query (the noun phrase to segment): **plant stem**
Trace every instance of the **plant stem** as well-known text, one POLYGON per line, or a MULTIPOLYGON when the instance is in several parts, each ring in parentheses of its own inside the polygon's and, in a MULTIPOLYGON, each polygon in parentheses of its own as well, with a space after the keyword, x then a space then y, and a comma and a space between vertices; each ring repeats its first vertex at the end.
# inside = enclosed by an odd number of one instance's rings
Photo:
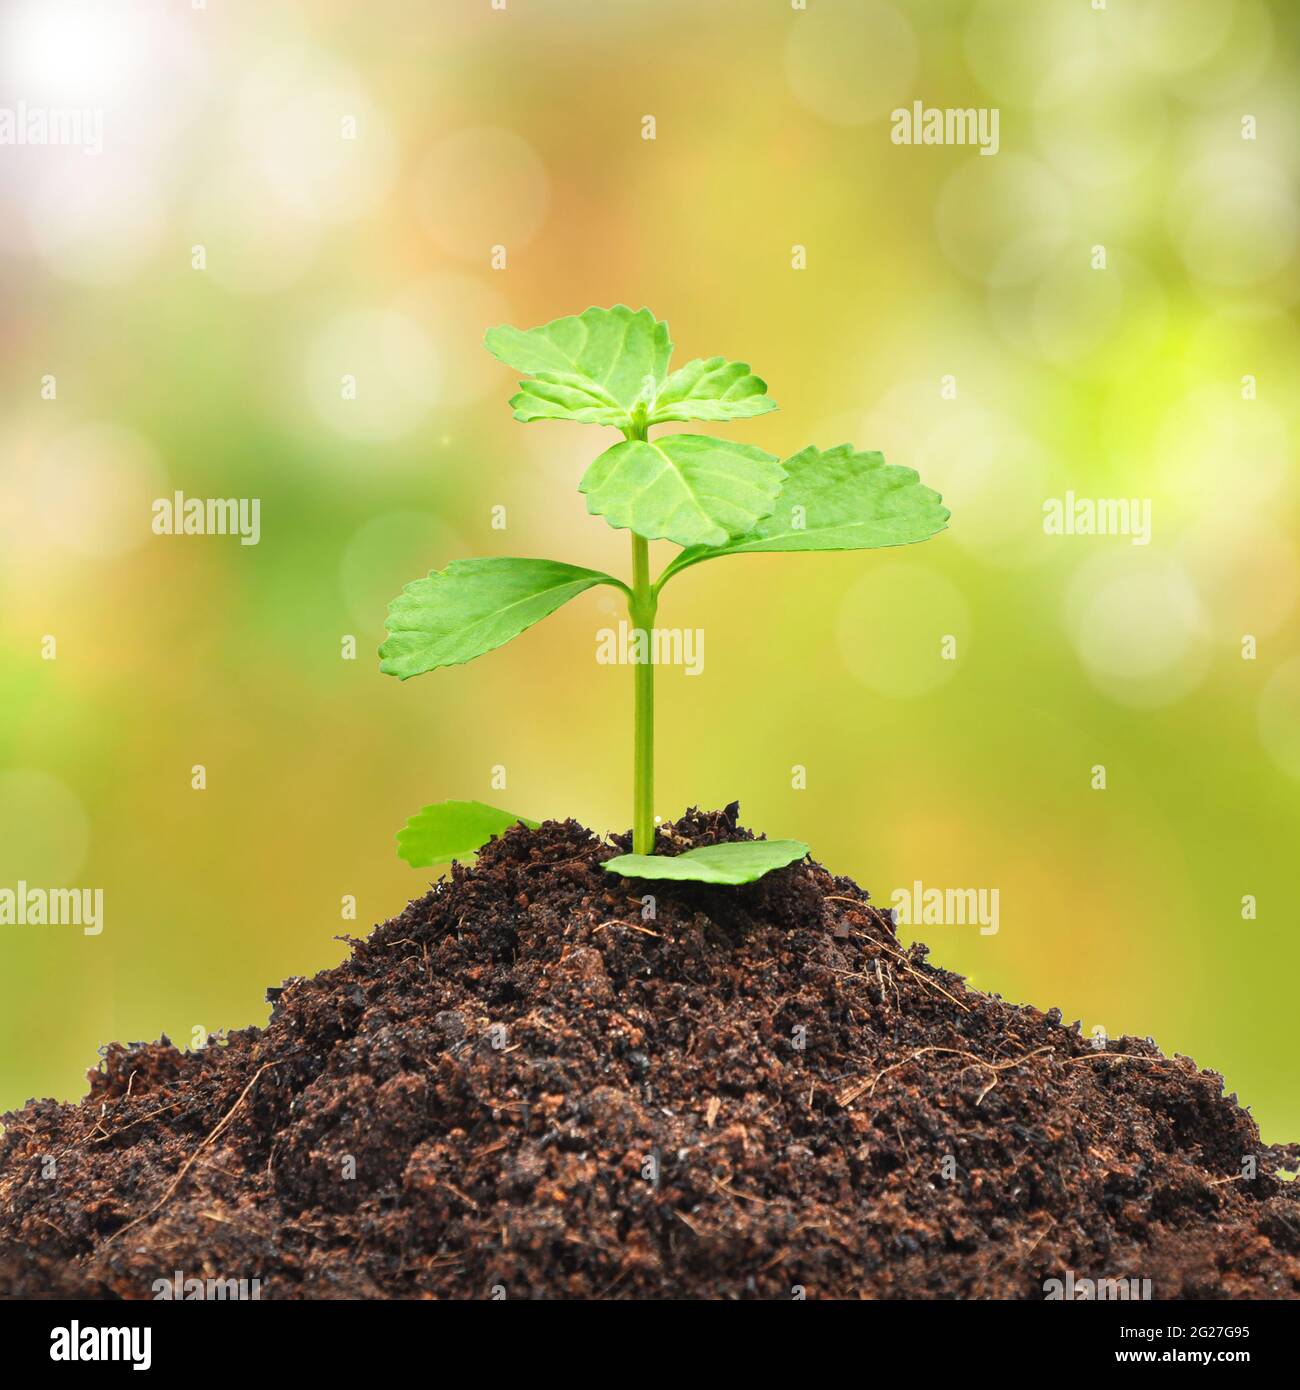
POLYGON ((633 853, 653 854, 655 838, 653 803, 653 718, 654 693, 653 631, 657 602, 649 577, 649 552, 647 539, 632 534, 632 595, 629 608, 633 631, 634 711, 634 790, 633 853), (645 634, 641 641, 644 660, 637 661, 638 630, 645 634))

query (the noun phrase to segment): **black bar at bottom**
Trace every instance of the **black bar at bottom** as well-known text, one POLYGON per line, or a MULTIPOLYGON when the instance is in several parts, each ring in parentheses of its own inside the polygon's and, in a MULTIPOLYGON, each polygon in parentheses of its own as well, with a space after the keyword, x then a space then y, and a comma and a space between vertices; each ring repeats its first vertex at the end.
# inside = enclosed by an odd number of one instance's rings
POLYGON ((810 1334, 833 1335, 839 1348, 885 1346, 924 1365, 928 1379, 947 1366, 966 1375, 982 1361, 991 1370, 1113 1370, 1120 1375, 1145 1365, 1179 1365, 1193 1369, 1282 1368, 1293 1364, 1297 1313, 1292 1303, 1190 1303, 1096 1302, 1072 1310, 1033 1303, 848 1303, 793 1309, 787 1322, 773 1325, 769 1310, 754 1324, 745 1309, 706 1304, 649 1304, 636 1311, 552 1302, 493 1306, 486 1299, 481 1307, 424 1302, 210 1302, 204 1304, 51 1302, 0 1303, 0 1346, 8 1382, 19 1369, 42 1374, 218 1374, 290 1370, 297 1376, 319 1369, 332 1377, 393 1368, 392 1353, 405 1346, 422 1358, 472 1346, 481 1369, 497 1373, 514 1363, 535 1370, 566 1346, 564 1359, 576 1374, 592 1375, 603 1358, 590 1334, 639 1329, 637 1363, 647 1371, 691 1368, 696 1374, 711 1357, 734 1367, 737 1358, 779 1356, 817 1374, 825 1350, 810 1334), (689 1343, 675 1340, 676 1329, 691 1334, 689 1343))

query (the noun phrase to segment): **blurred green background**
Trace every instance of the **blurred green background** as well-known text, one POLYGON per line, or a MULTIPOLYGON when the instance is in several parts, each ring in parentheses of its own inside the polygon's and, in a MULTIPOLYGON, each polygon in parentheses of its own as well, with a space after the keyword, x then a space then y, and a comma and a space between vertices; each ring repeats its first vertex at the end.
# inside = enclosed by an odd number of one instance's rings
POLYGON ((595 631, 622 616, 605 590, 590 593, 488 659, 401 685, 376 669, 386 603, 406 581, 464 555, 533 554, 627 572, 627 537, 588 517, 575 484, 612 432, 510 419, 513 376, 479 346, 490 323, 530 325, 595 304, 647 304, 671 323, 679 361, 720 352, 752 362, 782 410, 725 432, 781 453, 848 440, 918 469, 954 511, 948 533, 905 551, 731 560, 694 569, 666 590, 659 621, 706 631, 705 674, 659 673, 657 811, 740 800, 747 825, 798 838, 882 901, 911 883, 998 890, 1001 928, 925 927, 935 958, 989 990, 1185 1053, 1222 1072, 1273 1140, 1300 1138, 1294 1038, 1300 769, 1300 657, 1297 650, 1297 9, 1283 0, 807 1, 509 1, 117 4, 13 0, 0 19, 0 103, 102 108, 105 150, 2 146, 0 435, 0 883, 103 888, 106 929, 0 926, 0 1106, 80 1095, 99 1044, 261 1023, 265 986, 327 966, 428 882, 395 858, 393 832, 426 801, 477 797, 535 817, 573 815, 602 832, 631 823, 631 672, 595 663, 595 631), (152 534, 152 499, 186 496, 261 498, 261 542, 152 534), (1152 541, 1043 534, 1043 503, 1065 494, 1152 499, 1152 541), (892 144, 890 111, 913 103, 999 109, 1000 150, 892 144))

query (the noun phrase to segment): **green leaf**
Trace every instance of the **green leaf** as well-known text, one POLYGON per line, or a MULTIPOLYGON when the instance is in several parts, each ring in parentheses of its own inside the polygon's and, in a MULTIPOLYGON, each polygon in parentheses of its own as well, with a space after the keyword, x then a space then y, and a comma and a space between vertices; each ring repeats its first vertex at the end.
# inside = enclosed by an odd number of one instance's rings
POLYGON ((672 347, 668 327, 645 308, 635 311, 621 304, 611 309, 592 307, 580 315, 561 318, 528 331, 502 325, 489 330, 484 341, 490 353, 528 376, 510 402, 516 418, 527 423, 539 419, 568 419, 644 433, 644 425, 696 419, 718 421, 751 417, 776 408, 762 380, 751 373, 748 364, 717 357, 697 359, 668 375, 672 347))
POLYGON ((574 373, 547 372, 520 383, 521 389, 510 401, 516 419, 527 423, 540 419, 567 419, 622 428, 631 426, 631 412, 601 387, 574 373))
POLYGON ((766 382, 750 372, 748 364, 729 361, 721 356, 691 361, 670 375, 659 388, 648 417, 649 424, 696 419, 717 421, 752 417, 776 409, 776 403, 766 396, 766 382))
POLYGON ((482 558, 458 561, 407 585, 389 605, 387 623, 389 637, 380 648, 381 671, 404 679, 439 667, 460 664, 499 647, 586 589, 606 583, 627 592, 625 585, 605 573, 545 560, 512 558, 482 558))
POLYGON ((630 878, 691 881, 735 886, 755 881, 769 872, 801 859, 809 853, 808 845, 794 840, 729 842, 697 848, 676 856, 625 854, 604 862, 603 869, 630 878))
POLYGON ((683 546, 722 546, 732 537, 748 533, 758 520, 773 510, 785 472, 775 457, 755 447, 698 435, 675 434, 654 441, 628 440, 614 446, 593 461, 579 485, 587 496, 589 513, 604 516, 612 527, 629 529, 648 539, 665 538, 683 546))
POLYGON ((397 834, 398 854, 413 867, 425 867, 457 860, 464 862, 470 859, 494 836, 519 823, 536 829, 537 823, 476 801, 457 801, 453 800, 423 807, 397 834))
POLYGON ((859 452, 847 443, 824 452, 811 446, 783 462, 788 474, 775 507, 747 533, 720 544, 688 548, 667 566, 660 582, 692 565, 718 556, 762 552, 824 551, 892 546, 922 541, 944 529, 950 515, 936 492, 920 483, 917 472, 909 468, 886 464, 879 452, 859 452))
POLYGON ((620 304, 611 309, 592 307, 580 315, 561 318, 528 331, 502 325, 488 330, 484 343, 495 357, 537 380, 521 383, 522 391, 511 401, 518 419, 565 418, 600 424, 630 425, 633 406, 652 402, 659 383, 665 378, 672 350, 668 327, 645 308, 635 311, 620 304))

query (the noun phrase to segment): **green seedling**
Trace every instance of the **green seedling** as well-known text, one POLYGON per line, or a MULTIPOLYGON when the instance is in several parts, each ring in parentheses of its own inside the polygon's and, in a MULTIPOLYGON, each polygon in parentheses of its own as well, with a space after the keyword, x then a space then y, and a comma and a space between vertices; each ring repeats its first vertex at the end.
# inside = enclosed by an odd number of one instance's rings
POLYGON ((447 862, 453 859, 468 860, 492 837, 520 822, 534 829, 537 823, 476 801, 452 801, 425 807, 397 835, 399 855, 413 865, 429 865, 447 862))
MULTIPOLYGON (((631 534, 630 584, 604 572, 544 559, 484 558, 457 561, 409 584, 390 604, 380 670, 402 679, 468 661, 504 644, 588 588, 608 584, 626 597, 634 641, 633 814, 633 852, 606 861, 605 869, 627 876, 741 885, 806 855, 808 847, 794 840, 741 842, 696 849, 675 857, 655 855, 653 799, 653 630, 663 586, 682 572, 709 559, 755 553, 864 549, 921 542, 945 528, 949 512, 913 471, 846 444, 829 449, 806 448, 783 461, 754 446, 694 433, 649 434, 659 425, 690 421, 721 423, 756 416, 777 408, 747 364, 718 357, 694 360, 671 372, 669 327, 647 309, 597 308, 526 331, 504 326, 489 330, 484 341, 492 354, 525 376, 511 404, 519 421, 561 419, 612 427, 624 437, 593 460, 579 484, 590 513, 631 534), (656 578, 650 578, 649 541, 664 539, 681 548, 656 578)), ((466 857, 519 818, 475 802, 447 802, 422 809, 398 835, 400 855, 417 867, 466 857)))

